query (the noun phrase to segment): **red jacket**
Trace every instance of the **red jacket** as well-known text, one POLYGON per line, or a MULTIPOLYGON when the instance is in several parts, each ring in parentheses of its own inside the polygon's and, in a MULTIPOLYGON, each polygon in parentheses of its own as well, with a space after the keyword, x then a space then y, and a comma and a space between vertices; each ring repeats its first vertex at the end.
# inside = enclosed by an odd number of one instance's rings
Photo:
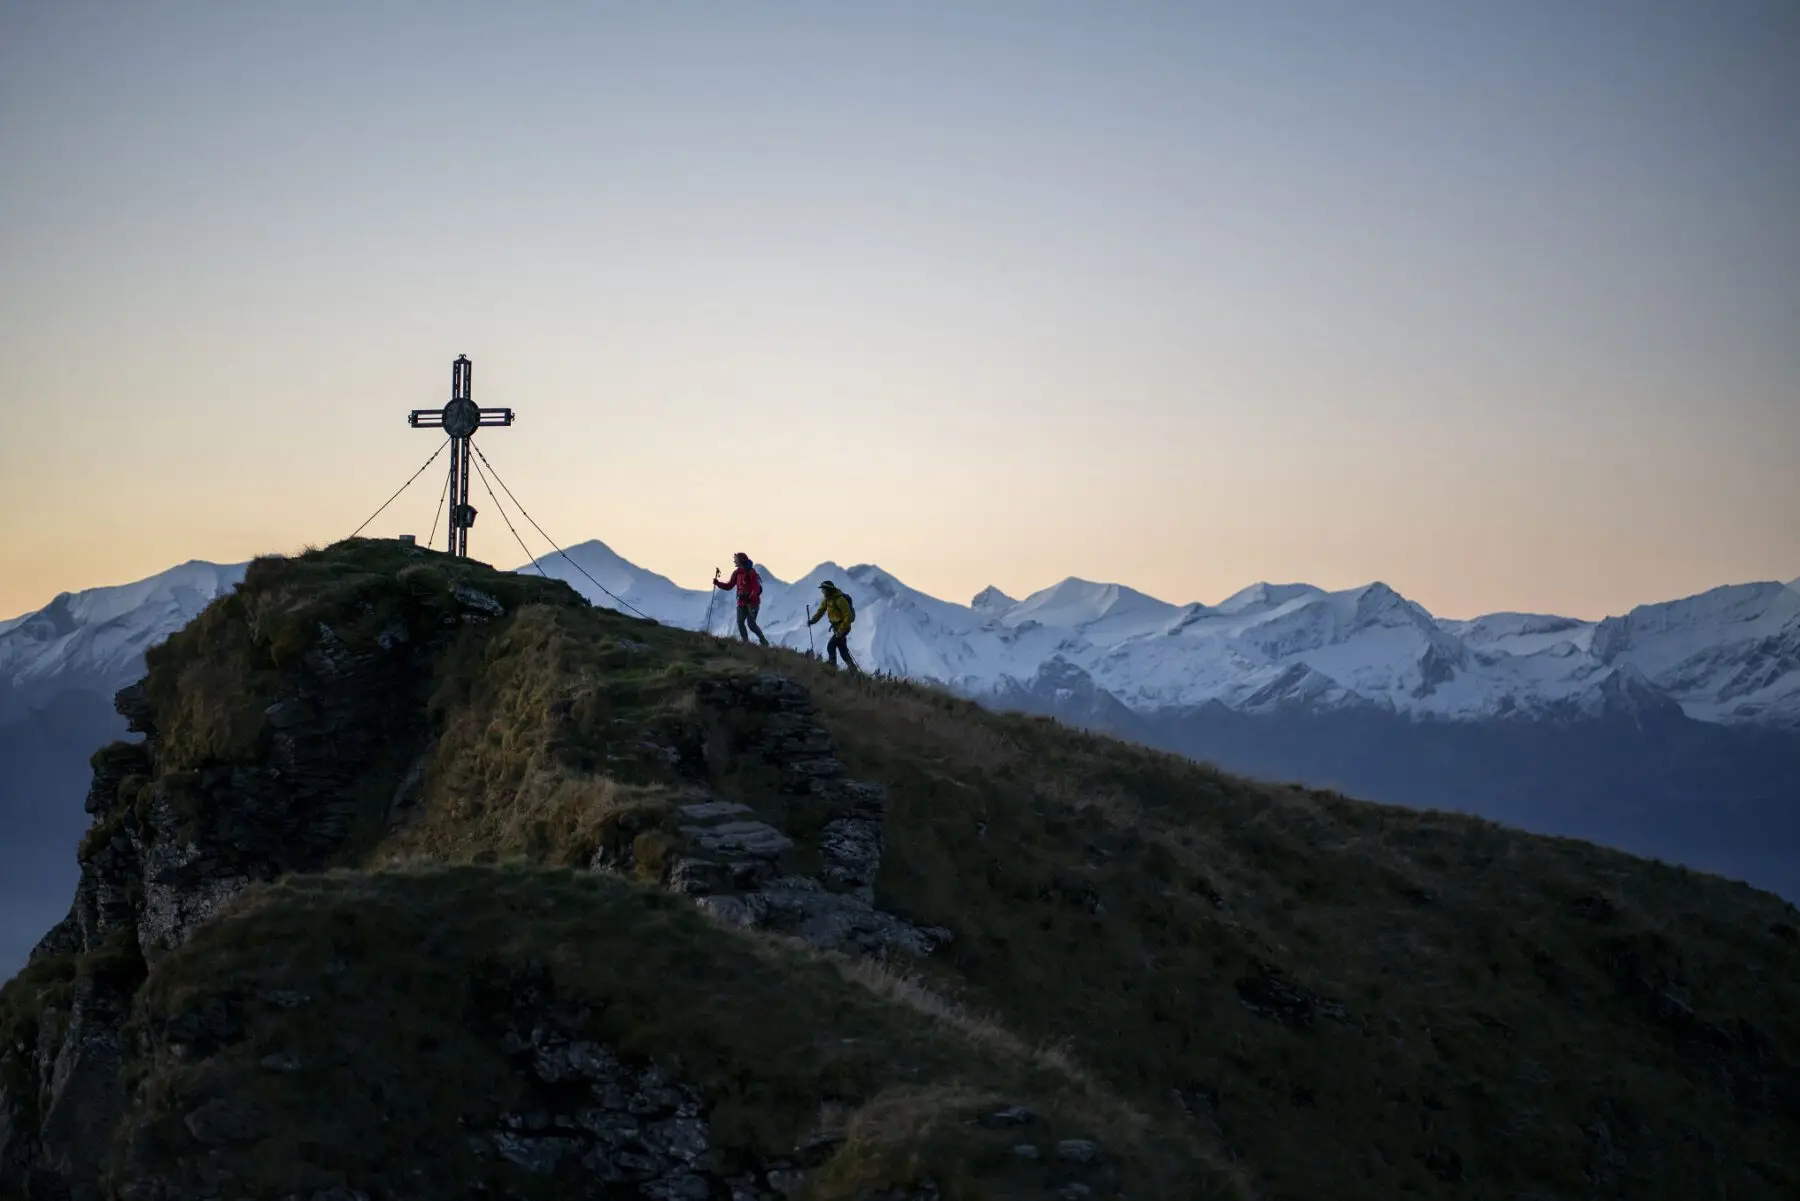
POLYGON ((721 589, 737 588, 739 605, 759 605, 762 592, 762 587, 759 574, 752 567, 746 566, 734 570, 729 578, 715 581, 715 586, 721 589))

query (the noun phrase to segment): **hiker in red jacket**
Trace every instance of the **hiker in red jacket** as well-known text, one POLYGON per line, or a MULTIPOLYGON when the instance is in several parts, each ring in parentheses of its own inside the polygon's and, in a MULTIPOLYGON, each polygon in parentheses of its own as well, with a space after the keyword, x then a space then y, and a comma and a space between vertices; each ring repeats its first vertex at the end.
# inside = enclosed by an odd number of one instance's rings
POLYGON ((746 553, 739 552, 734 555, 735 570, 729 578, 721 579, 715 570, 715 587, 724 590, 737 589, 737 621, 739 636, 745 642, 749 642, 749 632, 753 632, 765 648, 770 644, 757 623, 762 590, 760 577, 746 553))

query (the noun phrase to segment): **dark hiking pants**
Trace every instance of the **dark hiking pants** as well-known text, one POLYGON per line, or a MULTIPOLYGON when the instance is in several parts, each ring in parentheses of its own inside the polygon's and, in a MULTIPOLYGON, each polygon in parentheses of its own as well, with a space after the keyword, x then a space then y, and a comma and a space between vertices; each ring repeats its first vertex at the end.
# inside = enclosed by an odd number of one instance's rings
POLYGON ((739 636, 744 642, 749 642, 749 632, 754 632, 761 645, 768 646, 768 641, 756 621, 761 605, 740 603, 737 608, 737 623, 739 636))
POLYGON ((852 658, 847 645, 847 638, 848 630, 841 632, 834 632, 827 644, 827 651, 828 657, 833 666, 837 665, 837 657, 841 654, 844 664, 854 671, 861 671, 852 658))

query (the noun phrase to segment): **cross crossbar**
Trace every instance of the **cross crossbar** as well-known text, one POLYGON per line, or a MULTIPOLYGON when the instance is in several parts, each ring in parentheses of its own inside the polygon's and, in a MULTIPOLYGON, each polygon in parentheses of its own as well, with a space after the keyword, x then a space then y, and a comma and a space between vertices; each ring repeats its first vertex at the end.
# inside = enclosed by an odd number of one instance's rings
MULTIPOLYGON (((409 425, 415 428, 442 428, 446 425, 443 409, 421 409, 410 411, 408 419, 409 425)), ((510 426, 514 423, 515 413, 509 408, 481 408, 477 410, 479 415, 478 427, 510 426)))

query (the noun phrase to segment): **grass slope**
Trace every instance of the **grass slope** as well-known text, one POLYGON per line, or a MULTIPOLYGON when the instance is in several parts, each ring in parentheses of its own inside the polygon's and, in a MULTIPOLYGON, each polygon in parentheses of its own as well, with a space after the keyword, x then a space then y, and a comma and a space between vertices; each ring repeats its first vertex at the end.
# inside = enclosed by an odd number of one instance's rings
POLYGON ((1182 1111, 1214 1131, 1268 1196, 1396 1197, 1475 1189, 1488 1196, 1585 1194, 1670 1197, 1800 1195, 1800 957, 1794 907, 1748 887, 1577 842, 1522 834, 1475 818, 1366 804, 1331 794, 1254 785, 1191 763, 1033 721, 993 716, 957 700, 890 683, 846 680, 806 667, 852 768, 889 784, 891 849, 879 886, 897 911, 959 931, 939 978, 961 997, 997 1009, 1026 1037, 1069 1037, 1074 1055, 1152 1112, 1182 1111))
MULTIPOLYGON (((1115 1152, 1112 1163, 1079 1174, 1095 1189, 1139 1195, 1233 1196, 1229 1177, 1176 1143, 1163 1141, 1067 1067, 951 1013, 925 1011, 880 973, 717 926, 678 896, 595 873, 513 866, 455 866, 300 877, 257 889, 154 970, 139 1002, 138 1037, 150 1046, 118 1176, 184 1142, 183 1117, 225 1099, 248 1126, 215 1160, 252 1194, 353 1187, 383 1195, 443 1195, 492 1176, 457 1135, 533 1105, 497 1039, 477 1035, 497 982, 529 974, 534 988, 590 1015, 586 1032, 628 1058, 654 1061, 701 1088, 713 1105, 712 1135, 720 1156, 780 1156, 822 1128, 844 1142, 813 1183, 815 1198, 848 1198, 929 1172, 949 1197, 1039 1197, 1077 1174, 1048 1155, 1033 1162, 1012 1153, 1019 1141, 1097 1135, 1115 1152), (1027 1098, 1041 1116, 1027 1130, 990 1130, 971 1120, 1027 1098), (205 1056, 191 1055, 195 1014, 229 1014, 230 1036, 205 1056), (266 1069, 272 1055, 294 1066, 287 1072, 266 1069)), ((500 1178, 519 1195, 554 1195, 554 1183, 515 1173, 500 1178)))

